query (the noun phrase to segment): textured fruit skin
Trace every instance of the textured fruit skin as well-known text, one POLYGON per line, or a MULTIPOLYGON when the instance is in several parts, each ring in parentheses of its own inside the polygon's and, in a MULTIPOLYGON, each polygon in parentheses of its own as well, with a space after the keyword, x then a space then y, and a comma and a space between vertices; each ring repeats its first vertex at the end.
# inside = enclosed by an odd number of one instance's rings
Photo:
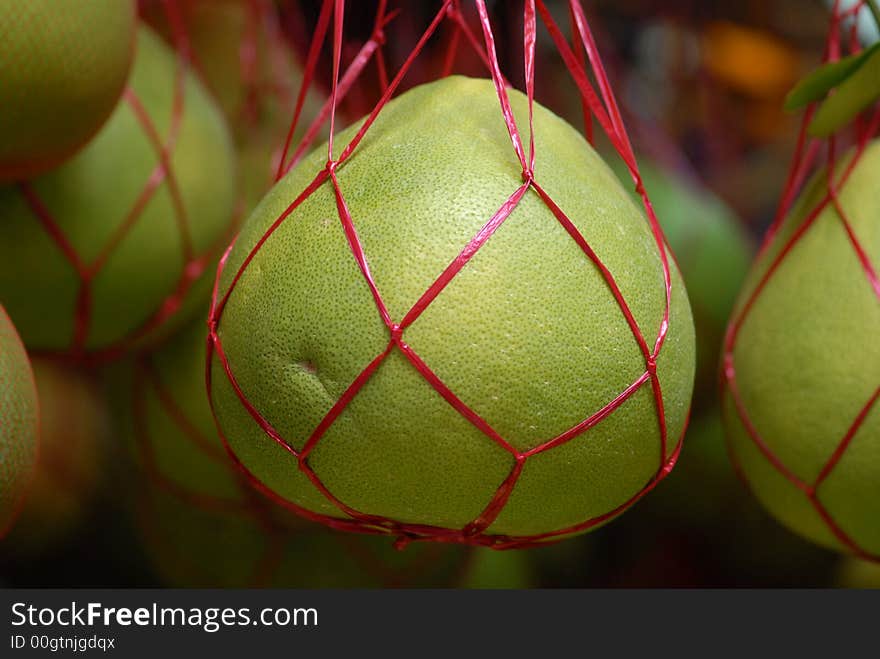
POLYGON ((82 524, 104 480, 108 467, 104 459, 110 431, 109 414, 105 402, 96 385, 86 373, 45 359, 36 358, 32 363, 40 410, 40 450, 31 484, 19 519, 5 544, 15 553, 32 555, 55 548, 82 524))
MULTIPOLYGON (((754 248, 738 217, 722 200, 687 178, 664 170, 659 164, 648 158, 638 157, 639 171, 655 212, 679 267, 687 289, 696 331, 697 373, 695 392, 695 407, 716 399, 718 359, 726 325, 750 266, 754 248)), ((614 155, 606 159, 628 189, 633 187, 630 175, 623 166, 620 158, 614 155)))
POLYGON ((38 430, 38 413, 37 396, 31 367, 27 355, 15 329, 4 309, 0 304, 0 421, 0 511, 0 538, 4 535, 16 517, 36 459, 38 430))
MULTIPOLYGON (((848 549, 806 495, 771 462, 750 435, 741 414, 744 410, 762 441, 789 473, 807 487, 815 487, 817 501, 862 551, 880 557, 880 404, 867 405, 878 389, 880 369, 880 298, 868 279, 834 204, 827 205, 786 255, 755 297, 754 291, 790 239, 806 223, 827 192, 827 172, 822 171, 809 184, 776 235, 752 269, 733 317, 736 324, 748 300, 754 299, 739 327, 726 367, 727 383, 724 395, 725 424, 732 454, 751 489, 772 515, 793 530, 829 548, 848 549), (866 415, 836 464, 832 458, 863 409, 866 415), (738 408, 731 384, 731 375, 740 394, 742 411, 738 408)), ((875 183, 880 175, 880 142, 871 142, 838 192, 840 207, 874 269, 880 264, 880 200, 875 183)), ((834 174, 838 181, 853 155, 840 158, 834 174)))
MULTIPOLYGON (((533 447, 578 424, 617 396, 645 371, 645 361, 601 275, 536 195, 529 191, 504 224, 404 334, 404 339, 459 398, 518 450, 533 447)), ((491 82, 453 77, 414 89, 387 105, 351 158, 336 173, 378 289, 396 323, 523 181, 491 82)), ((341 229, 332 188, 325 182, 266 241, 235 286, 216 331, 242 392, 282 436, 298 450, 355 377, 388 345, 388 334, 341 229)), ((356 510, 404 522, 460 529, 479 515, 513 467, 513 457, 457 413, 397 350, 393 350, 309 455, 309 465, 333 495, 356 510)), ((611 511, 637 493, 659 469, 660 433, 651 388, 641 388, 615 412, 576 439, 529 459, 505 508, 485 532, 491 534, 531 535, 555 531, 611 511)), ((537 179, 571 219, 616 278, 640 328, 653 344, 664 310, 664 283, 660 256, 646 220, 601 159, 569 125, 536 104, 537 179)), ((216 416, 231 447, 246 467, 272 491, 310 511, 340 518, 343 514, 310 482, 293 457, 266 436, 241 405, 216 355, 211 384, 216 416)), ((684 287, 673 266, 670 329, 657 366, 664 391, 670 455, 684 427, 693 381, 694 357, 693 326, 684 287)), ((221 297, 251 248, 326 163, 326 147, 319 147, 269 193, 244 226, 218 281, 221 297)), ((520 126, 526 125, 526 98, 513 92, 511 102, 520 126)), ((341 132, 334 142, 338 154, 357 128, 341 132)))
POLYGON ((0 181, 20 180, 38 175, 58 165, 91 139, 111 114, 121 95, 133 59, 136 21, 136 0, 0 0, 0 181))
MULTIPOLYGON (((80 260, 91 265, 111 245, 106 261, 92 280, 91 322, 81 348, 88 353, 122 342, 145 324, 178 287, 186 263, 183 233, 168 178, 162 181, 119 242, 113 246, 114 237, 136 210, 138 201, 159 166, 158 152, 135 113, 133 102, 122 102, 99 135, 85 149, 62 167, 29 183, 31 190, 46 208, 80 260)), ((70 351, 74 342, 80 281, 73 266, 38 218, 19 186, 0 189, 0 297, 30 350, 70 351)), ((192 76, 187 76, 183 92, 182 117, 170 160, 195 255, 203 255, 218 247, 229 227, 235 203, 235 159, 228 128, 212 100, 192 76)), ((177 57, 145 27, 139 31, 137 56, 129 87, 151 119, 162 142, 166 142, 172 123, 177 57)), ((203 304, 211 284, 206 272, 190 290, 171 320, 184 319, 203 304)))
POLYGON ((447 586, 457 575, 466 555, 460 548, 420 546, 406 552, 396 552, 387 538, 342 538, 316 526, 310 526, 263 498, 236 474, 216 431, 205 388, 205 323, 196 321, 185 328, 138 365, 122 364, 115 366, 110 380, 125 399, 117 397, 120 426, 131 447, 139 478, 133 478, 135 522, 148 559, 160 580, 169 586, 188 587, 373 587, 393 585, 447 586), (167 406, 172 401, 176 412, 167 406))

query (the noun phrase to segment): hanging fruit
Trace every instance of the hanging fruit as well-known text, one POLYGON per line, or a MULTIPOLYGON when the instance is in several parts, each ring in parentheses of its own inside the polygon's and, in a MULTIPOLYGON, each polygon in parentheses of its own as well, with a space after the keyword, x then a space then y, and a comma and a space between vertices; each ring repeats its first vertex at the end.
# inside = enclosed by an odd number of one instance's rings
MULTIPOLYGON (((598 155, 573 128, 536 103, 533 109, 537 151, 533 186, 514 153, 492 81, 451 77, 415 88, 387 104, 345 163, 326 169, 327 147, 319 148, 271 191, 243 228, 220 274, 211 393, 218 421, 234 453, 256 480, 305 514, 344 528, 370 527, 468 542, 517 544, 579 532, 608 520, 632 503, 673 460, 690 401, 694 367, 693 326, 684 287, 673 265, 665 279, 665 262, 648 222, 598 155), (667 327, 654 377, 651 347, 667 327), (666 323, 666 280, 672 297, 666 323), (309 193, 299 205, 293 202, 307 187, 309 193)), ((513 116, 528 117, 526 96, 509 91, 513 116)), ((335 145, 348 145, 359 125, 335 136, 335 145)))
POLYGON ((235 201, 235 162, 230 136, 220 111, 175 55, 148 29, 139 30, 138 54, 124 100, 106 126, 90 145, 61 168, 25 184, 0 189, 0 295, 30 350, 82 358, 115 356, 129 348, 155 338, 202 306, 211 286, 206 272, 228 234, 235 201))
POLYGON ((0 112, 0 182, 31 178, 59 165, 86 144, 109 118, 123 91, 135 49, 136 3, 132 0, 0 0, 0 112))

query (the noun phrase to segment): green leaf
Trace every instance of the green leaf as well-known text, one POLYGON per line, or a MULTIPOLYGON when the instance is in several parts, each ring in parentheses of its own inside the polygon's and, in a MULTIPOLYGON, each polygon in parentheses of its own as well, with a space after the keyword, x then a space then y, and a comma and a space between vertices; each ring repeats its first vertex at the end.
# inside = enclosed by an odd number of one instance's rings
POLYGON ((840 84, 834 93, 829 95, 819 108, 807 129, 810 134, 817 137, 827 137, 848 123, 880 97, 880 50, 874 48, 865 61, 840 84))
POLYGON ((784 106, 785 110, 790 111, 796 110, 824 97, 830 90, 841 83, 861 67, 880 47, 880 41, 862 52, 825 65, 815 70, 807 76, 787 95, 784 106))

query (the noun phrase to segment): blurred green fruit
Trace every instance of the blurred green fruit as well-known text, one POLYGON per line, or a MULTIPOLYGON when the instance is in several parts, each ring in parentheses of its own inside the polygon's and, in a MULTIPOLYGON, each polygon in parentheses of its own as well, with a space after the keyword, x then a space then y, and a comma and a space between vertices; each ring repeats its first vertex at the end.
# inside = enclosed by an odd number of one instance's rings
MULTIPOLYGON (((177 5, 192 53, 194 67, 217 100, 233 129, 238 151, 241 194, 244 210, 249 214, 274 182, 302 80, 302 72, 281 32, 276 7, 270 2, 254 2, 250 0, 184 0, 177 5)), ((172 29, 168 14, 160 1, 145 4, 145 18, 170 44, 181 38, 172 29)), ((311 88, 306 95, 297 131, 293 138, 291 153, 321 108, 322 98, 311 88)))
POLYGON ((137 56, 126 97, 96 139, 62 167, 21 187, 0 188, 0 296, 30 350, 80 354, 107 351, 148 340, 203 305, 210 286, 211 258, 217 255, 232 218, 235 190, 235 168, 231 139, 221 114, 193 76, 183 78, 180 97, 175 92, 179 64, 173 53, 145 28, 139 32, 137 56), (171 169, 167 173, 160 153, 167 147, 171 169))
MULTIPOLYGON (((504 481, 516 475, 515 456, 445 401, 398 345, 393 344, 340 223, 333 187, 326 180, 268 238, 242 273, 219 320, 218 335, 240 389, 278 433, 298 452, 362 371, 381 354, 386 355, 368 381, 309 451, 308 465, 333 496, 358 511, 399 522, 460 530, 481 516, 504 481)), ((604 277, 533 189, 526 192, 510 216, 421 315, 410 314, 401 339, 443 383, 521 456, 577 426, 609 404, 646 373, 646 360, 604 277)), ((455 76, 414 89, 387 104, 350 159, 334 171, 391 323, 400 323, 422 295, 523 182, 492 83, 455 76)), ((485 530, 488 535, 530 536, 561 531, 599 516, 611 516, 649 482, 673 451, 684 426, 692 388, 694 364, 693 324, 678 270, 672 266, 670 328, 656 365, 664 396, 668 441, 663 455, 654 395, 647 379, 599 423, 529 457, 503 509, 485 530)), ((591 147, 565 122, 536 104, 537 181, 568 216, 612 274, 649 346, 653 346, 664 315, 665 291, 660 254, 646 218, 591 147)), ((294 456, 267 435, 241 403, 215 355, 212 396, 223 432, 243 464, 270 489, 305 510, 338 519, 345 515, 309 479, 294 456)), ((322 145, 272 189, 244 226, 218 282, 221 299, 250 251, 325 165, 328 150, 322 145)), ((525 126, 526 98, 512 91, 513 110, 525 126)), ((337 154, 354 137, 355 127, 336 135, 337 154)))
POLYGON ((877 563, 851 558, 846 558, 842 560, 838 570, 836 582, 837 587, 844 588, 871 589, 880 589, 880 567, 877 563))
POLYGON ((730 348, 726 358, 725 421, 732 452, 756 496, 776 518, 793 530, 825 546, 880 557, 880 361, 880 283, 877 278, 880 262, 880 200, 876 183, 880 174, 880 141, 868 144, 846 179, 842 181, 854 153, 839 158, 834 173, 837 203, 828 201, 828 171, 821 171, 813 178, 752 269, 733 317, 730 348))
POLYGON ((53 549, 81 526, 109 468, 105 459, 110 427, 107 406, 95 384, 87 374, 46 360, 34 359, 33 365, 40 410, 40 449, 33 480, 19 520, 7 541, 7 547, 12 547, 16 554, 34 554, 53 549))
POLYGON ((134 52, 136 0, 0 0, 0 181, 20 180, 33 177, 57 166, 92 138, 108 118, 119 100, 128 75, 134 52))
POLYGON ((37 455, 38 415, 37 395, 31 366, 21 341, 4 308, 0 304, 0 420, 0 521, 0 538, 4 535, 19 512, 37 455))
MULTIPOLYGON (((193 65, 235 129, 260 122, 264 115, 278 110, 279 106, 291 110, 299 84, 299 76, 293 64, 292 56, 282 37, 275 7, 270 3, 247 0, 181 0, 175 4, 192 53, 193 65)), ((163 2, 147 2, 143 18, 171 44, 178 43, 182 35, 176 33, 163 2)))
POLYGON ((475 548, 469 560, 469 564, 461 583, 462 587, 476 589, 525 589, 535 586, 532 566, 529 560, 532 550, 521 550, 495 551, 484 548, 475 548))

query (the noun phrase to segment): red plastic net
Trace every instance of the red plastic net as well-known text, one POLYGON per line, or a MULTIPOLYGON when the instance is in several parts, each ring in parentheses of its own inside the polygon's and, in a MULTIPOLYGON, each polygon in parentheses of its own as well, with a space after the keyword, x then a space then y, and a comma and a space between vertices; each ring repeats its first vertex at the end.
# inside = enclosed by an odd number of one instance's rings
POLYGON ((278 173, 279 179, 294 166, 307 151, 327 118, 330 126, 327 163, 261 237, 236 272, 228 289, 220 296, 218 283, 229 252, 221 259, 209 321, 207 387, 211 390, 211 364, 216 356, 240 402, 268 438, 296 458, 298 466, 317 490, 340 511, 339 517, 315 513, 277 495, 257 479, 226 445, 232 458, 257 488, 302 516, 341 530, 395 535, 399 547, 417 539, 509 549, 541 544, 595 527, 621 513, 650 491, 673 469, 681 447, 680 438, 671 454, 660 381, 655 366, 668 332, 672 282, 662 232, 643 187, 631 145, 581 3, 575 0, 569 2, 570 41, 542 0, 526 0, 523 4, 523 59, 525 86, 529 110, 527 127, 517 126, 508 97, 508 83, 501 70, 493 29, 485 1, 474 0, 477 28, 470 23, 463 0, 444 0, 418 42, 392 78, 383 51, 387 26, 399 13, 388 9, 386 0, 380 0, 373 33, 343 72, 342 67, 345 0, 324 0, 305 65, 302 87, 289 133, 293 135, 300 119, 303 100, 328 33, 332 30, 332 85, 330 98, 297 147, 292 149, 289 139, 278 173), (627 323, 645 362, 644 372, 613 399, 564 432, 528 450, 517 450, 449 388, 405 341, 406 331, 502 225, 526 194, 536 194, 601 275, 627 323), (492 78, 513 150, 522 170, 522 182, 400 320, 392 318, 371 273, 369 263, 337 177, 337 170, 357 154, 357 147, 430 40, 445 25, 448 50, 442 75, 451 74, 459 48, 471 47, 492 78), (230 295, 260 249, 282 222, 295 221, 294 212, 314 191, 327 182, 333 189, 340 221, 353 257, 371 293, 378 313, 388 332, 388 344, 349 385, 299 450, 286 440, 240 389, 217 330, 230 295), (327 431, 390 354, 398 350, 434 390, 465 419, 513 457, 513 467, 479 515, 462 528, 443 528, 431 525, 407 523, 359 511, 334 496, 309 465, 309 457, 327 431), (627 166, 645 208, 662 265, 665 288, 665 310, 655 336, 644 336, 612 274, 566 214, 547 193, 534 175, 535 151, 532 118, 535 97, 536 39, 539 22, 543 23, 574 82, 583 103, 586 135, 592 137, 592 121, 596 121, 627 166), (613 510, 563 529, 531 536, 511 536, 486 533, 507 502, 529 458, 569 442, 596 426, 644 386, 651 387, 661 439, 656 472, 639 491, 613 510), (370 61, 375 61, 383 94, 337 159, 333 157, 333 134, 338 106, 370 61))
MULTIPOLYGON (((450 553, 447 547, 439 546, 428 548, 402 564, 390 564, 370 546, 346 534, 334 534, 292 515, 253 489, 250 482, 229 460, 217 438, 205 434, 175 399, 158 368, 153 352, 140 352, 132 363, 131 411, 137 461, 145 482, 137 489, 140 528, 152 545, 167 551, 177 551, 174 559, 191 565, 191 574, 200 574, 199 555, 188 552, 192 547, 178 550, 167 527, 181 521, 164 519, 160 500, 162 496, 197 515, 204 515, 216 519, 218 524, 248 524, 263 540, 262 549, 250 558, 246 580, 239 586, 258 587, 297 585, 284 582, 286 573, 283 568, 290 546, 307 535, 319 533, 328 536, 327 541, 339 543, 340 557, 358 568, 367 582, 386 587, 400 587, 416 584, 459 583, 473 559, 473 553, 450 553), (153 432, 148 402, 151 398, 158 406, 158 413, 167 416, 180 435, 171 440, 187 442, 205 464, 228 473, 235 495, 200 491, 185 480, 176 478, 165 472, 161 463, 158 443, 170 441, 153 432), (449 569, 437 570, 438 562, 449 569)), ((214 550, 223 553, 223 546, 214 550)))
MULTIPOLYGON (((30 183, 20 182, 19 189, 34 216, 74 270, 78 281, 73 334, 69 346, 61 351, 42 350, 34 351, 39 355, 85 364, 101 363, 115 359, 129 352, 158 330, 179 311, 188 293, 220 254, 229 236, 224 236, 207 250, 197 254, 191 236, 191 220, 184 205, 172 163, 186 104, 185 83, 191 72, 191 51, 179 11, 172 0, 162 0, 174 32, 176 56, 176 68, 173 83, 172 113, 167 134, 161 135, 154 120, 130 84, 124 89, 121 102, 128 106, 156 155, 157 162, 125 216, 93 259, 85 261, 62 230, 61 225, 30 183), (171 198, 181 249, 181 273, 173 289, 141 324, 125 337, 111 345, 91 350, 87 344, 92 325, 94 300, 93 291, 95 281, 114 252, 142 218, 143 211, 164 185, 171 198)), ((239 210, 230 222, 230 232, 236 227, 239 210)))
MULTIPOLYGON (((870 553, 859 545, 841 526, 819 498, 821 487, 840 462, 856 434, 880 398, 880 385, 862 406, 814 480, 806 481, 794 473, 773 451, 757 429, 746 407, 738 385, 734 355, 740 331, 759 297, 787 257, 809 231, 826 208, 834 208, 863 272, 880 302, 880 280, 877 266, 873 263, 853 230, 851 222, 840 202, 839 195, 870 141, 880 131, 880 108, 857 118, 853 127, 855 139, 854 156, 841 171, 836 165, 842 131, 824 140, 808 137, 807 128, 817 109, 819 103, 813 103, 804 114, 795 153, 776 215, 759 251, 758 260, 775 242, 775 238, 792 207, 809 174, 821 165, 827 166, 827 179, 824 194, 810 210, 805 219, 785 242, 737 314, 731 319, 724 344, 721 379, 722 393, 729 392, 737 414, 751 440, 775 470, 801 491, 835 538, 857 556, 869 560, 880 561, 880 555, 870 553)), ((857 32, 858 24, 854 19, 865 7, 865 2, 856 2, 844 7, 840 0, 836 0, 832 11, 823 62, 838 61, 845 51, 854 54, 861 50, 857 32)), ((748 487, 748 481, 735 453, 728 444, 728 452, 741 479, 748 487)))

